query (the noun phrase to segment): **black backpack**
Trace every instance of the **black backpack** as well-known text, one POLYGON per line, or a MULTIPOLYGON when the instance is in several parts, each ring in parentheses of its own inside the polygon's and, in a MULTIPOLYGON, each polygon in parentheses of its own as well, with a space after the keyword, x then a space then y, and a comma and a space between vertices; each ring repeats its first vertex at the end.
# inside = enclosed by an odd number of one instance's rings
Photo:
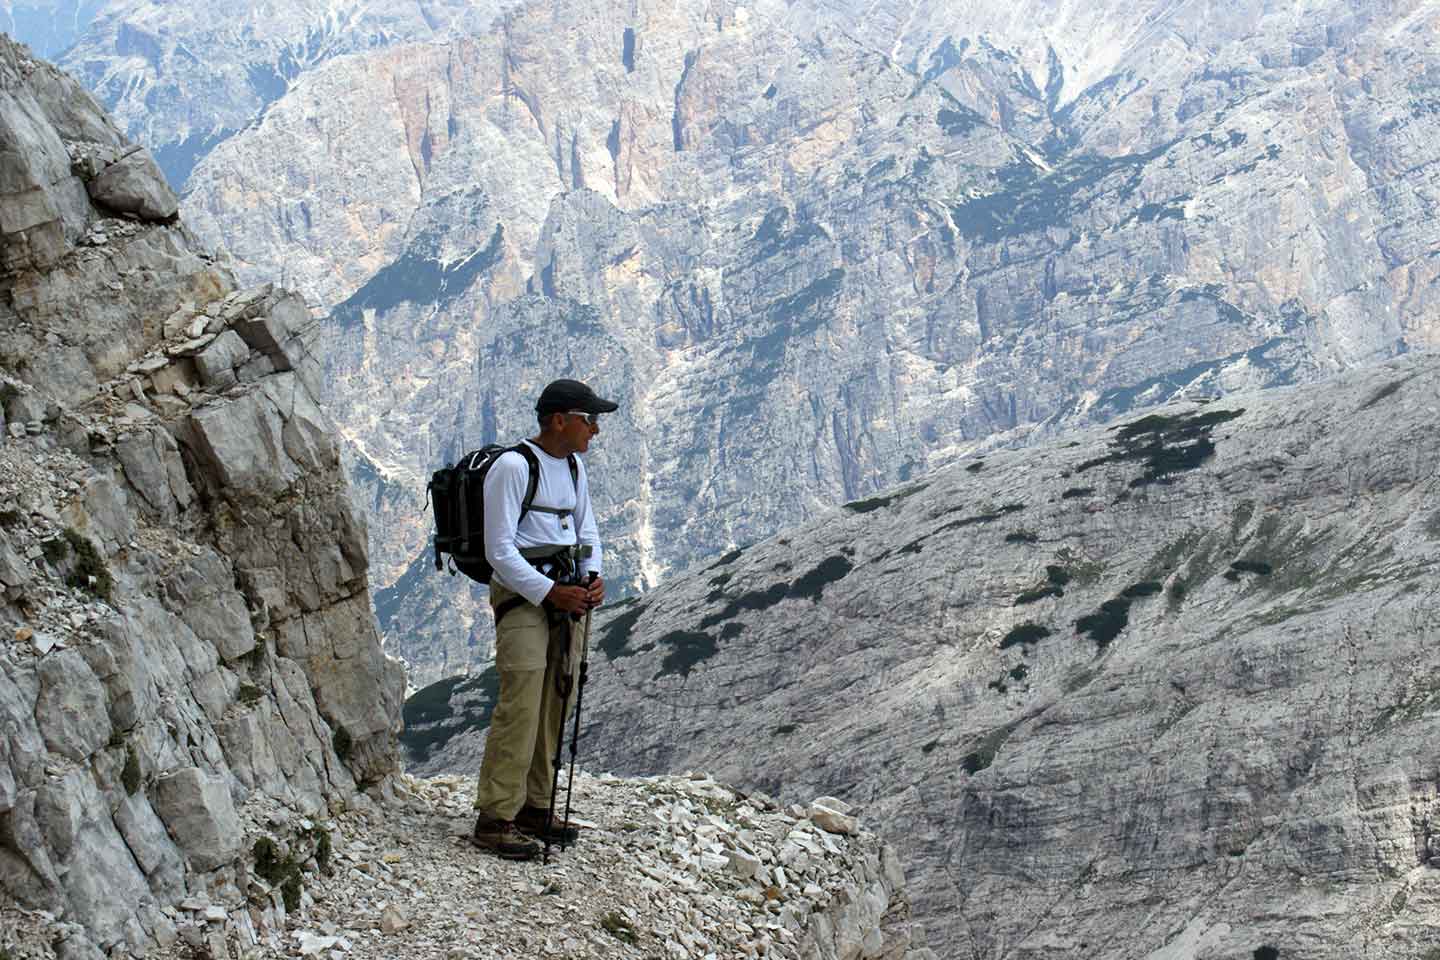
MULTIPOLYGON (((444 569, 444 554, 450 554, 453 574, 456 570, 483 584, 490 584, 494 568, 485 556, 483 487, 486 475, 501 454, 513 451, 525 457, 529 470, 529 480, 521 506, 520 519, 533 509, 559 515, 570 512, 552 508, 532 506, 539 482, 539 459, 529 444, 521 443, 509 447, 499 444, 489 444, 460 458, 454 465, 435 471, 427 487, 427 493, 433 505, 436 529, 434 543, 436 570, 444 569)), ((578 492, 578 466, 575 456, 567 457, 572 480, 578 492)))

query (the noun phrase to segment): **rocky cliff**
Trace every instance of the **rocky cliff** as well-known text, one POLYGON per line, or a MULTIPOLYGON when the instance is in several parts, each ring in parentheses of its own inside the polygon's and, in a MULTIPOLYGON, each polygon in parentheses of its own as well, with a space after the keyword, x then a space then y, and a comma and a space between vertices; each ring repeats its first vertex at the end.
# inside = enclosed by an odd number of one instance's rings
MULTIPOLYGON (((1023 450, 994 452, 853 502, 607 610, 595 625, 580 754, 588 763, 636 773, 691 765, 788 802, 826 793, 844 797, 902 852, 917 917, 939 956, 1148 958, 1429 957, 1440 922, 1440 796, 1431 742, 1440 724, 1440 694, 1431 648, 1440 612, 1435 580, 1440 559, 1440 356, 1427 352, 1310 385, 1135 411, 1108 428, 1023 450)), ((481 677, 439 685, 412 698, 408 740, 422 771, 474 769, 492 692, 481 677)))
POLYGON ((486 612, 424 574, 423 484, 430 468, 465 447, 528 430, 530 395, 551 375, 593 378, 625 402, 598 444, 597 489, 618 588, 641 589, 694 562, 759 539, 828 507, 993 447, 1022 444, 1172 397, 1301 382, 1435 343, 1431 142, 1435 134, 1436 12, 1423 4, 1235 4, 1221 25, 1198 4, 1033 3, 923 4, 525 4, 508 11, 495 29, 334 59, 308 72, 251 127, 211 152, 192 176, 186 216, 235 252, 241 273, 273 273, 277 266, 328 315, 327 353, 334 410, 354 451, 385 597, 386 634, 424 680, 481 666, 489 644, 486 612))
POLYGON ((0 558, 0 877, 8 930, 19 908, 45 911, 63 957, 140 954, 175 943, 181 900, 199 896, 250 929, 278 926, 299 895, 297 866, 328 841, 309 819, 344 809, 363 785, 383 786, 395 775, 404 667, 383 655, 369 604, 365 520, 353 510, 332 424, 317 402, 320 368, 312 353, 312 324, 301 300, 267 286, 238 292, 227 268, 208 255, 176 217, 178 204, 148 152, 125 138, 78 83, 0 37, 0 558))

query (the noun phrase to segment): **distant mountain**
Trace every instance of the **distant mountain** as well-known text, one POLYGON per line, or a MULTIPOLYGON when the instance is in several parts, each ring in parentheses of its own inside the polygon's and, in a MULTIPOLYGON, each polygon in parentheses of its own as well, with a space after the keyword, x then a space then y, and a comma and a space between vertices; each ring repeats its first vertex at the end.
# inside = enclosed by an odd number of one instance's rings
MULTIPOLYGON (((1437 343, 1433 142, 1440 129, 1436 9, 1420 4, 1234 2, 1221 18, 1208 3, 796 3, 594 5, 563 0, 401 29, 353 16, 333 57, 317 55, 269 101, 255 93, 243 119, 208 120, 206 129, 239 130, 198 161, 184 205, 187 222, 230 249, 241 277, 281 275, 329 315, 326 345, 332 397, 368 507, 377 583, 416 585, 423 595, 396 597, 388 640, 424 681, 485 660, 488 617, 446 579, 427 578, 423 488, 430 469, 467 446, 528 431, 531 398, 547 378, 568 373, 595 380, 625 402, 596 445, 597 490, 617 588, 643 590, 678 570, 974 452, 1028 443, 1166 399, 1306 381, 1437 343)), ((178 124, 136 107, 173 143, 178 124)), ((284 33, 289 45, 312 29, 302 17, 284 33)), ((109 76, 120 87, 129 67, 117 59, 109 76)))
MULTIPOLYGON (((1440 614, 1440 430, 1440 354, 1414 355, 1307 386, 1139 411, 1068 441, 990 454, 861 499, 610 608, 595 623, 579 753, 586 767, 638 774, 694 768, 791 800, 822 792, 843 798, 900 848, 929 944, 943 957, 1236 958, 1241 957, 1425 957, 1440 919, 1440 845, 1434 764, 1426 745, 1440 733, 1440 680, 1431 651, 1440 614)), ((494 693, 489 674, 440 682, 411 698, 405 711, 412 770, 475 770, 494 693)))
POLYGON ((177 4, 153 0, 11 0, 0 9, 0 27, 75 74, 100 99, 128 134, 147 143, 175 190, 183 189, 196 162, 223 140, 251 126, 309 70, 336 57, 486 28, 508 0, 462 3, 457 0, 407 0, 403 2, 294 0, 283 4, 197 2, 177 4))

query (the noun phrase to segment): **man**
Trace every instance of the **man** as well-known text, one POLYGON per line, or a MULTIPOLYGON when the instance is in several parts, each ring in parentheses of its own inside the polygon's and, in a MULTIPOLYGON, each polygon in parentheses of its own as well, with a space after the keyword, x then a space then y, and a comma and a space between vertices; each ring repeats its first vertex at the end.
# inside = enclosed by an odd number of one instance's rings
POLYGON ((541 432, 527 442, 539 464, 538 483, 531 507, 521 515, 530 472, 526 457, 512 450, 499 456, 484 480, 485 553, 494 570, 489 598, 496 615, 496 662, 500 686, 479 775, 473 843, 506 859, 531 860, 543 849, 539 840, 572 841, 577 834, 572 824, 551 822, 554 758, 561 739, 578 668, 579 618, 603 601, 602 556, 583 463, 579 459, 599 430, 598 415, 618 410, 617 403, 600 398, 586 384, 573 380, 558 380, 545 387, 535 407, 541 432))

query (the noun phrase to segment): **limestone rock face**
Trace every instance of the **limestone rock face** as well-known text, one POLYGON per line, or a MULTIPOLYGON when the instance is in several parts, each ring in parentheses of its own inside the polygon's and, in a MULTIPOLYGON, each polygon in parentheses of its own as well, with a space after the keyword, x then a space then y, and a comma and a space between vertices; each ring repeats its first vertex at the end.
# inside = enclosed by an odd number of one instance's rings
MULTIPOLYGON (((1427 744, 1440 722, 1431 652, 1437 615, 1440 356, 1419 353, 1316 384, 1140 410, 1066 441, 984 455, 836 509, 609 609, 594 624, 580 745, 586 763, 633 774, 695 766, 746 789, 860 818, 900 849, 918 919, 940 956, 1281 957, 1297 942, 1312 957, 1423 955, 1440 916, 1440 875, 1431 828, 1440 802, 1427 744)), ((471 771, 478 760, 485 690, 460 682, 445 696, 416 696, 425 713, 405 735, 424 747, 423 771, 471 771)))
POLYGON ((404 667, 384 655, 369 606, 365 522, 352 505, 332 423, 316 402, 320 375, 306 310, 293 294, 264 285, 239 293, 230 274, 175 219, 175 201, 147 154, 127 142, 77 83, 0 37, 0 320, 0 720, 0 952, 11 952, 11 930, 38 917, 63 957, 154 955, 175 945, 177 904, 199 893, 276 929, 285 912, 252 887, 252 871, 273 872, 254 845, 281 843, 308 861, 319 840, 307 818, 343 810, 364 786, 384 793, 396 774, 404 667), (210 363, 215 344, 223 344, 224 362, 210 363))

